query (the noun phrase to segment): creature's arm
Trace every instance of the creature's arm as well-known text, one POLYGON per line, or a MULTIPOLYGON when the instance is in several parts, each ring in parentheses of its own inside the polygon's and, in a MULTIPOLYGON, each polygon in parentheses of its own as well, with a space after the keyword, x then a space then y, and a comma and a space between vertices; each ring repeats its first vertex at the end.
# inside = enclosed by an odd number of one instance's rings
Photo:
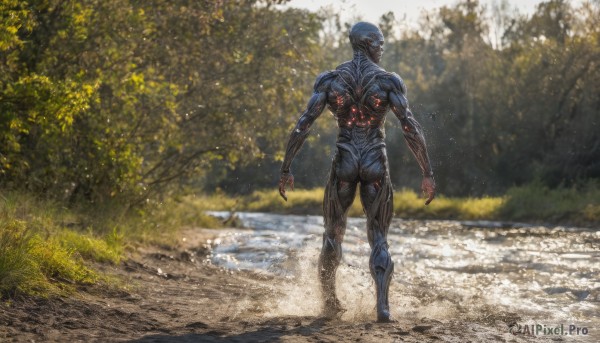
POLYGON ((293 191, 294 187, 294 179, 290 169, 291 164, 295 156, 302 146, 309 132, 310 127, 323 111, 326 105, 327 91, 331 77, 330 73, 326 73, 319 76, 315 84, 314 92, 308 103, 307 107, 299 119, 296 125, 290 134, 287 145, 284 160, 282 164, 279 185, 279 192, 283 199, 287 201, 287 197, 285 193, 285 188, 288 183, 293 191))
POLYGON ((419 165, 423 173, 422 190, 428 197, 425 204, 427 205, 432 201, 435 196, 435 182, 433 178, 433 172, 427 150, 426 143, 422 129, 420 125, 413 116, 411 111, 409 110, 408 101, 406 97, 406 88, 401 79, 394 74, 391 80, 393 85, 390 90, 389 97, 392 110, 401 123, 405 140, 408 146, 416 158, 419 165))

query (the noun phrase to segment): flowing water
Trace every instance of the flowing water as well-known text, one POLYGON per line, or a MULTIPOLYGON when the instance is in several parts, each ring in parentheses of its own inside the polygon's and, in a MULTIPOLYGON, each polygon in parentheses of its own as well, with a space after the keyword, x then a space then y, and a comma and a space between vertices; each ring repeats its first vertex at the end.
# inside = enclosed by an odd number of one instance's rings
MULTIPOLYGON (((528 226, 507 228, 482 228, 455 221, 423 221, 394 219, 389 230, 388 241, 395 265, 395 274, 390 290, 390 303, 393 315, 438 320, 458 319, 483 323, 492 323, 500 321, 551 328, 563 326, 565 335, 571 328, 574 335, 579 328, 580 338, 600 342, 600 231, 561 227, 528 226), (587 335, 582 335, 584 327, 587 335)), ((233 270, 247 270, 259 273, 279 276, 273 289, 284 296, 273 297, 268 315, 313 315, 320 310, 319 292, 316 267, 322 240, 323 222, 320 216, 279 215, 260 213, 237 213, 246 229, 225 230, 212 242, 213 250, 210 259, 216 265, 233 270)), ((350 218, 343 245, 343 259, 337 274, 338 296, 347 310, 342 319, 349 320, 368 320, 374 318, 374 289, 368 266, 370 249, 367 241, 364 218, 350 218)), ((218 217, 229 214, 214 212, 218 217)))

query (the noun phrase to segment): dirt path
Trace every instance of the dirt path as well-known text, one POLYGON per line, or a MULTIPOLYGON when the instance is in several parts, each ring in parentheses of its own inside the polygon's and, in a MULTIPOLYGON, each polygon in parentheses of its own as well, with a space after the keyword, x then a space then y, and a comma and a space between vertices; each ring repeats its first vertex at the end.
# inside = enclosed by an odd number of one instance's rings
POLYGON ((295 342, 520 342, 549 342, 564 339, 560 336, 553 340, 543 337, 515 336, 509 333, 507 324, 503 321, 471 323, 449 320, 443 322, 425 318, 398 318, 398 323, 380 324, 369 321, 326 320, 318 316, 266 315, 268 300, 281 295, 276 286, 283 280, 273 277, 244 272, 231 272, 220 269, 203 261, 210 248, 204 244, 211 236, 211 231, 197 229, 182 232, 181 245, 176 248, 147 247, 139 250, 121 265, 114 267, 101 266, 126 281, 129 291, 102 289, 96 286, 83 289, 75 297, 67 298, 21 300, 0 304, 0 341, 15 342, 258 342, 288 341, 295 342))

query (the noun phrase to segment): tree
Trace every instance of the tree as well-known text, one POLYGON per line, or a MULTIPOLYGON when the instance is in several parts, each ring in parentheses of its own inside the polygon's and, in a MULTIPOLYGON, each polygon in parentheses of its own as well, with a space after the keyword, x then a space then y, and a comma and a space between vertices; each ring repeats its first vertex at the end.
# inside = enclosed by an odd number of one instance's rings
POLYGON ((135 202, 198 178, 218 160, 230 164, 259 157, 287 132, 286 127, 294 119, 287 116, 301 96, 294 88, 305 79, 309 65, 304 56, 317 48, 316 35, 320 27, 316 16, 307 12, 292 10, 282 12, 270 8, 269 2, 241 1, 222 3, 207 1, 77 1, 40 0, 36 1, 13 1, 3 6, 2 49, 9 54, 2 56, 10 72, 4 74, 0 88, 3 138, 2 159, 2 186, 24 187, 74 201, 80 199, 96 202, 120 196, 135 202))

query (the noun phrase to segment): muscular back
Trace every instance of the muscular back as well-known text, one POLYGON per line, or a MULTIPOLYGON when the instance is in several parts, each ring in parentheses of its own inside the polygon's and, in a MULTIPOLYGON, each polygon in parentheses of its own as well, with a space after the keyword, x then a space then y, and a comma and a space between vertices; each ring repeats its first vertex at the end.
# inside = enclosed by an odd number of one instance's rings
POLYGON ((401 81, 397 75, 389 73, 365 57, 361 58, 359 57, 340 65, 333 71, 322 74, 322 86, 327 95, 327 106, 337 120, 339 128, 368 127, 375 127, 382 128, 385 120, 385 116, 390 107, 389 91, 401 81))

